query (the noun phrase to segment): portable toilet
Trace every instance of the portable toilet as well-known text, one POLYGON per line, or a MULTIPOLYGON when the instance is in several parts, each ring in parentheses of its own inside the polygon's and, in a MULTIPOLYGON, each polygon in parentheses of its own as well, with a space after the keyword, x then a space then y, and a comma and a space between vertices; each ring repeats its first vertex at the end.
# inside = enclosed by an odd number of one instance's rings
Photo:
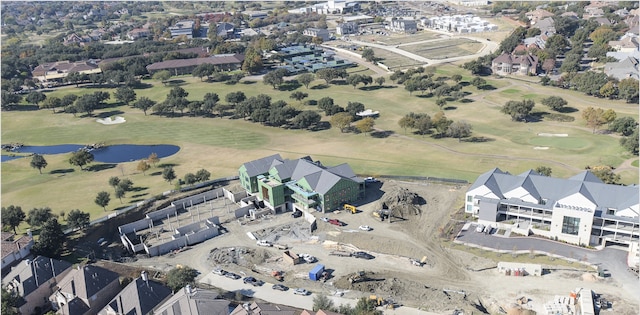
POLYGON ((318 281, 321 277, 323 272, 324 272, 325 266, 321 264, 317 264, 309 273, 309 279, 314 281, 318 281))

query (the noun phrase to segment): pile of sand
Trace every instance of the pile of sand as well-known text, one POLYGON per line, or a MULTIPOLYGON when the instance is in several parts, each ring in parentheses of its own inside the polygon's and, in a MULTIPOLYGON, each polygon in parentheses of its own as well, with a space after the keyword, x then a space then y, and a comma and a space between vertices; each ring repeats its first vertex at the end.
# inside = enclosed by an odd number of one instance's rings
POLYGON ((582 279, 583 281, 592 282, 596 282, 597 280, 597 278, 595 274, 589 273, 585 273, 582 275, 582 279))
POLYGON ((426 201, 421 196, 414 192, 410 191, 406 188, 397 186, 394 186, 391 190, 386 192, 378 204, 380 204, 379 208, 384 209, 389 209, 391 217, 392 216, 403 218, 408 214, 412 214, 417 215, 421 214, 421 205, 426 204, 426 201))
POLYGON ((126 121, 124 118, 120 116, 117 116, 112 119, 113 118, 109 117, 102 119, 97 119, 96 121, 101 124, 106 125, 118 124, 126 122, 126 121))

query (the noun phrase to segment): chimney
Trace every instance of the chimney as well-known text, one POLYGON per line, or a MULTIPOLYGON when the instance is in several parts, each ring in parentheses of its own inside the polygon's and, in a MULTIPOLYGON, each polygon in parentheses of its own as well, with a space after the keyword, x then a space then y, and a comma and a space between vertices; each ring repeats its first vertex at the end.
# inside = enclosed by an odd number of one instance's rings
POLYGON ((141 279, 146 283, 147 287, 149 286, 148 281, 148 276, 147 272, 143 270, 141 273, 141 279))

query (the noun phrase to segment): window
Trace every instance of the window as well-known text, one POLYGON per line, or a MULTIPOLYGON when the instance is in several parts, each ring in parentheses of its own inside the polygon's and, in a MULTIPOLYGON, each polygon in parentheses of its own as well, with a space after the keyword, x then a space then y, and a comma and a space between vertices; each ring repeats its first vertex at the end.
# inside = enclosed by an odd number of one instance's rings
POLYGON ((615 215, 616 209, 614 208, 607 208, 607 215, 615 215))
POLYGON ((579 230, 580 218, 577 218, 565 216, 563 219, 562 232, 562 233, 567 234, 574 235, 578 235, 579 230))
POLYGON ((472 202, 473 200, 473 196, 469 195, 467 197, 467 202, 472 202))
POLYGON ((472 212, 473 210, 473 206, 471 205, 467 205, 466 210, 466 212, 472 212))

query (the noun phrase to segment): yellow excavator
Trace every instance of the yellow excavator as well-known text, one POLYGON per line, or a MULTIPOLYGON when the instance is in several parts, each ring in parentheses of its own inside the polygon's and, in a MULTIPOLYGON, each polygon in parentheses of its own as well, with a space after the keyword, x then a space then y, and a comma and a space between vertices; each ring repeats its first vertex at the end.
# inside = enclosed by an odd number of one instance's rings
POLYGON ((344 204, 343 208, 345 211, 349 211, 353 214, 356 214, 357 212, 357 208, 355 206, 348 204, 344 204))

